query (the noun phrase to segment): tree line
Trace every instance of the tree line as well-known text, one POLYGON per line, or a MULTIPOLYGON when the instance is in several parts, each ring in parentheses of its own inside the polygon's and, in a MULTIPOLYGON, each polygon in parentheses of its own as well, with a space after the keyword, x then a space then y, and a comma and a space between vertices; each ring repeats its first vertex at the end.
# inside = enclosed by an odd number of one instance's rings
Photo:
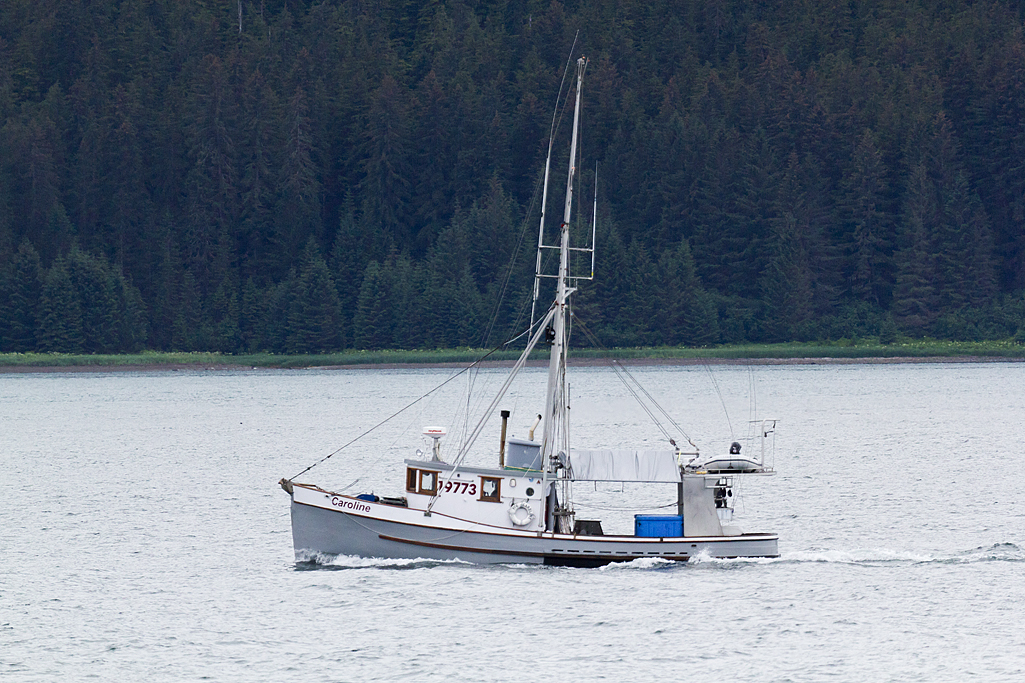
MULTIPOLYGON (((735 0, 660 2, 337 1, 277 0, 230 3, 10 0, 0 7, 0 350, 110 352, 155 349, 308 353, 341 349, 488 346, 519 334, 529 316, 541 173, 569 47, 588 56, 576 236, 588 244, 592 194, 597 194, 597 279, 581 284, 576 317, 606 346, 917 336, 963 339, 1025 338, 1025 66, 1024 9, 1011 2, 856 0, 837 2, 748 3, 735 0)), ((565 150, 552 167, 565 169, 565 150)))

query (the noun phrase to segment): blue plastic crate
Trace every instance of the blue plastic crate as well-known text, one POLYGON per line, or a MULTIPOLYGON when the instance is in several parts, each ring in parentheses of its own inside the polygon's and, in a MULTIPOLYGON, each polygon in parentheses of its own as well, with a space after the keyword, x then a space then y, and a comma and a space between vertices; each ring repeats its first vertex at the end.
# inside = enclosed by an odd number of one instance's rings
POLYGON ((683 537, 683 518, 679 515, 635 515, 635 536, 640 537, 683 537))

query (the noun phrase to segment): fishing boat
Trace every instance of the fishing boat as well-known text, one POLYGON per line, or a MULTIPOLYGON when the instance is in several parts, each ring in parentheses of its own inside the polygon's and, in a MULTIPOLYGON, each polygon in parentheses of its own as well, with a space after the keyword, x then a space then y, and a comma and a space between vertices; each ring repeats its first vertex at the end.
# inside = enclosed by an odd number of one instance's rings
POLYGON ((566 196, 557 244, 545 245, 545 213, 552 143, 546 161, 534 294, 536 302, 542 278, 554 279, 554 299, 544 315, 532 316, 526 346, 478 423, 447 462, 441 444, 447 435, 444 427, 426 426, 422 434, 433 442, 429 452, 404 461, 404 486, 398 496, 342 493, 291 478, 279 482, 290 496, 293 544, 297 561, 340 555, 380 558, 452 560, 486 564, 499 563, 562 565, 590 567, 645 558, 685 560, 701 555, 716 558, 778 557, 778 536, 773 533, 744 533, 733 525, 734 485, 740 477, 772 475, 775 471, 766 463, 765 448, 775 431, 775 420, 758 421, 762 450, 759 459, 743 457, 736 442, 729 454, 703 459, 696 449, 684 453, 671 437, 663 450, 571 448, 568 395, 566 386, 568 305, 581 280, 594 279, 594 224, 589 247, 570 247, 570 228, 583 81, 587 63, 583 57, 576 62, 576 91, 566 196), (508 411, 502 409, 495 467, 470 466, 463 462, 537 344, 551 346, 544 406, 526 439, 507 437, 508 411), (581 482, 615 482, 672 486, 676 496, 675 514, 636 514, 631 535, 605 534, 600 520, 576 518, 572 485, 581 482), (570 273, 571 251, 591 253, 591 275, 583 277, 570 273), (558 254, 558 272, 547 275, 542 272, 542 250, 558 254))

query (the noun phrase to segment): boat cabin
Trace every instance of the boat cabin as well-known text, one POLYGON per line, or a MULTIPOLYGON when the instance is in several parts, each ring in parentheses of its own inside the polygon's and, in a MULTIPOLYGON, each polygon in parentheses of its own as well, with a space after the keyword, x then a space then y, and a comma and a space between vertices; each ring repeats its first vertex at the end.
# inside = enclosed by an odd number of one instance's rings
POLYGON ((405 460, 407 505, 412 509, 427 511, 433 499, 437 498, 430 511, 462 519, 471 519, 488 526, 529 530, 545 530, 544 484, 541 471, 481 468, 463 466, 455 471, 452 465, 438 461, 405 460))

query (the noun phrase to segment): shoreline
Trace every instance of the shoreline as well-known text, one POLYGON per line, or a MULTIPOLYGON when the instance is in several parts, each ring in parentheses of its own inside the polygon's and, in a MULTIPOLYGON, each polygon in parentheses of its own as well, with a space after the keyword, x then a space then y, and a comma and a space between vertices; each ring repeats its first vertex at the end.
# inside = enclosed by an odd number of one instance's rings
MULTIPOLYGON (((623 365, 634 367, 655 366, 733 365, 742 366, 892 364, 927 363, 961 364, 966 363, 1025 362, 1022 357, 960 355, 962 356, 903 356, 847 357, 757 358, 568 358, 568 367, 601 367, 609 364, 614 360, 623 365)), ((0 365, 0 374, 131 372, 178 372, 182 371, 227 372, 250 370, 384 370, 466 368, 469 362, 379 363, 314 365, 294 367, 272 366, 254 366, 241 363, 184 363, 52 365, 0 365)), ((512 359, 480 362, 480 368, 508 368, 516 364, 512 359)), ((527 362, 527 367, 547 367, 548 360, 532 360, 527 362)))

